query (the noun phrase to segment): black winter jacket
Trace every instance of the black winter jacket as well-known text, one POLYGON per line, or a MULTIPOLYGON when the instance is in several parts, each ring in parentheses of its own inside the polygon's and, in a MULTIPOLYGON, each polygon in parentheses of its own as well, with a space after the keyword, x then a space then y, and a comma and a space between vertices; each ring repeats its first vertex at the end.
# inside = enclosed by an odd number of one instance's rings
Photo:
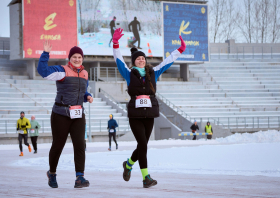
MULTIPOLYGON (((130 83, 128 87, 128 93, 131 97, 131 99, 128 104, 128 117, 131 118, 152 118, 159 117, 159 107, 158 102, 155 96, 155 94, 150 88, 150 84, 146 76, 145 78, 145 82, 143 81, 143 77, 141 77, 140 73, 135 69, 131 69, 130 78, 130 83), (149 95, 151 100, 152 106, 151 108, 142 108, 144 107, 139 108, 135 108, 135 105, 136 97, 140 95, 149 95)), ((156 92, 156 86, 154 70, 150 68, 149 72, 151 79, 151 83, 152 83, 155 90, 156 92)))

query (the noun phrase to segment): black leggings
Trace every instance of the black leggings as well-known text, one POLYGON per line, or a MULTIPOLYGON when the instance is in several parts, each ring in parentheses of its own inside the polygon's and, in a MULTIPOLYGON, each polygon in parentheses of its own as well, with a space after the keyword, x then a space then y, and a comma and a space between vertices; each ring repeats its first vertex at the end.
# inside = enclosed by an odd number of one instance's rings
POLYGON ((37 151, 37 140, 38 136, 32 136, 31 139, 32 144, 35 151, 37 151))
POLYGON ((24 144, 27 146, 29 146, 29 142, 28 144, 27 139, 28 138, 27 134, 19 134, 18 138, 19 142, 19 147, 21 152, 23 152, 22 145, 22 137, 24 140, 24 144))
POLYGON ((109 147, 111 147, 111 137, 113 137, 113 139, 116 145, 117 145, 116 136, 116 132, 111 133, 110 131, 109 133, 109 147))
POLYGON ((129 123, 135 138, 138 144, 137 147, 132 154, 131 159, 131 160, 135 162, 138 160, 139 162, 140 169, 144 169, 147 168, 147 145, 153 128, 154 122, 154 118, 129 118, 129 123))
POLYGON ((49 158, 50 172, 56 172, 56 170, 61 153, 67 140, 68 134, 70 133, 73 145, 74 150, 74 154, 75 168, 76 172, 84 172, 85 162, 85 139, 84 141, 85 135, 85 114, 83 114, 82 118, 71 119, 70 117, 60 115, 52 112, 51 119, 51 124, 53 140, 51 148, 49 154, 49 158))

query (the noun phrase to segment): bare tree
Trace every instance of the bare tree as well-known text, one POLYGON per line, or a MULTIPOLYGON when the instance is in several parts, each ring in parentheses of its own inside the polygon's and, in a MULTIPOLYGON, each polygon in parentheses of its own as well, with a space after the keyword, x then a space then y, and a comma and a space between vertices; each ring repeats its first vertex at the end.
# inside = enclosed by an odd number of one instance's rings
POLYGON ((224 17, 224 23, 222 29, 221 37, 227 40, 230 39, 236 39, 237 31, 238 31, 236 27, 237 27, 237 20, 239 17, 239 10, 236 9, 234 2, 234 0, 228 0, 226 3, 224 12, 226 12, 225 16, 224 17))
POLYGON ((80 32, 81 30, 81 35, 85 34, 84 33, 82 23, 82 0, 78 0, 80 15, 80 21, 81 29, 80 32))
POLYGON ((210 22, 211 20, 210 30, 213 35, 213 40, 215 44, 217 38, 220 38, 221 32, 221 26, 223 25, 226 13, 225 11, 226 1, 224 0, 214 0, 210 2, 210 10, 209 8, 210 14, 210 22))
POLYGON ((271 37, 271 41, 272 43, 276 43, 277 42, 279 38, 280 22, 279 12, 280 10, 280 5, 279 0, 274 0, 272 1, 271 16, 271 35, 272 33, 271 37))
POLYGON ((268 23, 269 14, 270 8, 270 0, 260 0, 260 1, 255 3, 259 5, 257 8, 260 12, 260 16, 261 20, 259 21, 261 22, 260 25, 261 43, 265 43, 267 39, 268 23))

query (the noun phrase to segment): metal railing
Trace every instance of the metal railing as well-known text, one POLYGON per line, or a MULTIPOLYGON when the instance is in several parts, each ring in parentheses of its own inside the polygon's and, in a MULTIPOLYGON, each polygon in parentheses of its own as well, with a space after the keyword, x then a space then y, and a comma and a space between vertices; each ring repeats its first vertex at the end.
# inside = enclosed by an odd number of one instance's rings
POLYGON ((193 117, 192 120, 199 119, 201 123, 204 122, 210 121, 212 119, 214 120, 214 124, 219 125, 220 125, 225 129, 233 130, 234 129, 262 129, 279 128, 280 130, 280 116, 222 116, 224 117, 218 116, 213 116, 209 117, 202 117, 204 118, 199 117, 197 118, 193 117))
POLYGON ((100 87, 100 92, 104 94, 104 96, 114 103, 115 104, 121 109, 126 112, 127 112, 127 109, 125 108, 124 107, 121 103, 114 99, 114 97, 113 97, 102 89, 100 87))
POLYGON ((217 47, 210 46, 210 59, 280 59, 280 46, 235 46, 221 47, 217 46, 217 47))
POLYGON ((115 81, 113 82, 120 81, 124 81, 124 79, 119 72, 117 67, 99 67, 101 68, 96 67, 92 67, 91 69, 90 67, 90 78, 88 78, 92 81, 115 81))

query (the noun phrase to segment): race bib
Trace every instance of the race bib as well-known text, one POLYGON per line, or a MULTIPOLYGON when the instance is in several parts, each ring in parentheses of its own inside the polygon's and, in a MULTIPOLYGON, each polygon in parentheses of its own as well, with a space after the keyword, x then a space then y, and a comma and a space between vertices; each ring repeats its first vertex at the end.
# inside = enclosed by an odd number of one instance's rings
POLYGON ((69 110, 70 112, 70 118, 73 119, 78 118, 82 118, 82 107, 79 105, 75 105, 77 106, 70 106, 69 110))
POLYGON ((35 131, 36 130, 32 129, 31 128, 30 133, 35 133, 35 131))
POLYGON ((136 99, 135 107, 137 108, 142 107, 152 107, 151 101, 149 96, 145 95, 139 95, 141 96, 137 96, 136 99))
POLYGON ((24 134, 24 131, 22 130, 17 131, 21 134, 24 134))
POLYGON ((114 132, 114 129, 110 129, 110 132, 114 132))

